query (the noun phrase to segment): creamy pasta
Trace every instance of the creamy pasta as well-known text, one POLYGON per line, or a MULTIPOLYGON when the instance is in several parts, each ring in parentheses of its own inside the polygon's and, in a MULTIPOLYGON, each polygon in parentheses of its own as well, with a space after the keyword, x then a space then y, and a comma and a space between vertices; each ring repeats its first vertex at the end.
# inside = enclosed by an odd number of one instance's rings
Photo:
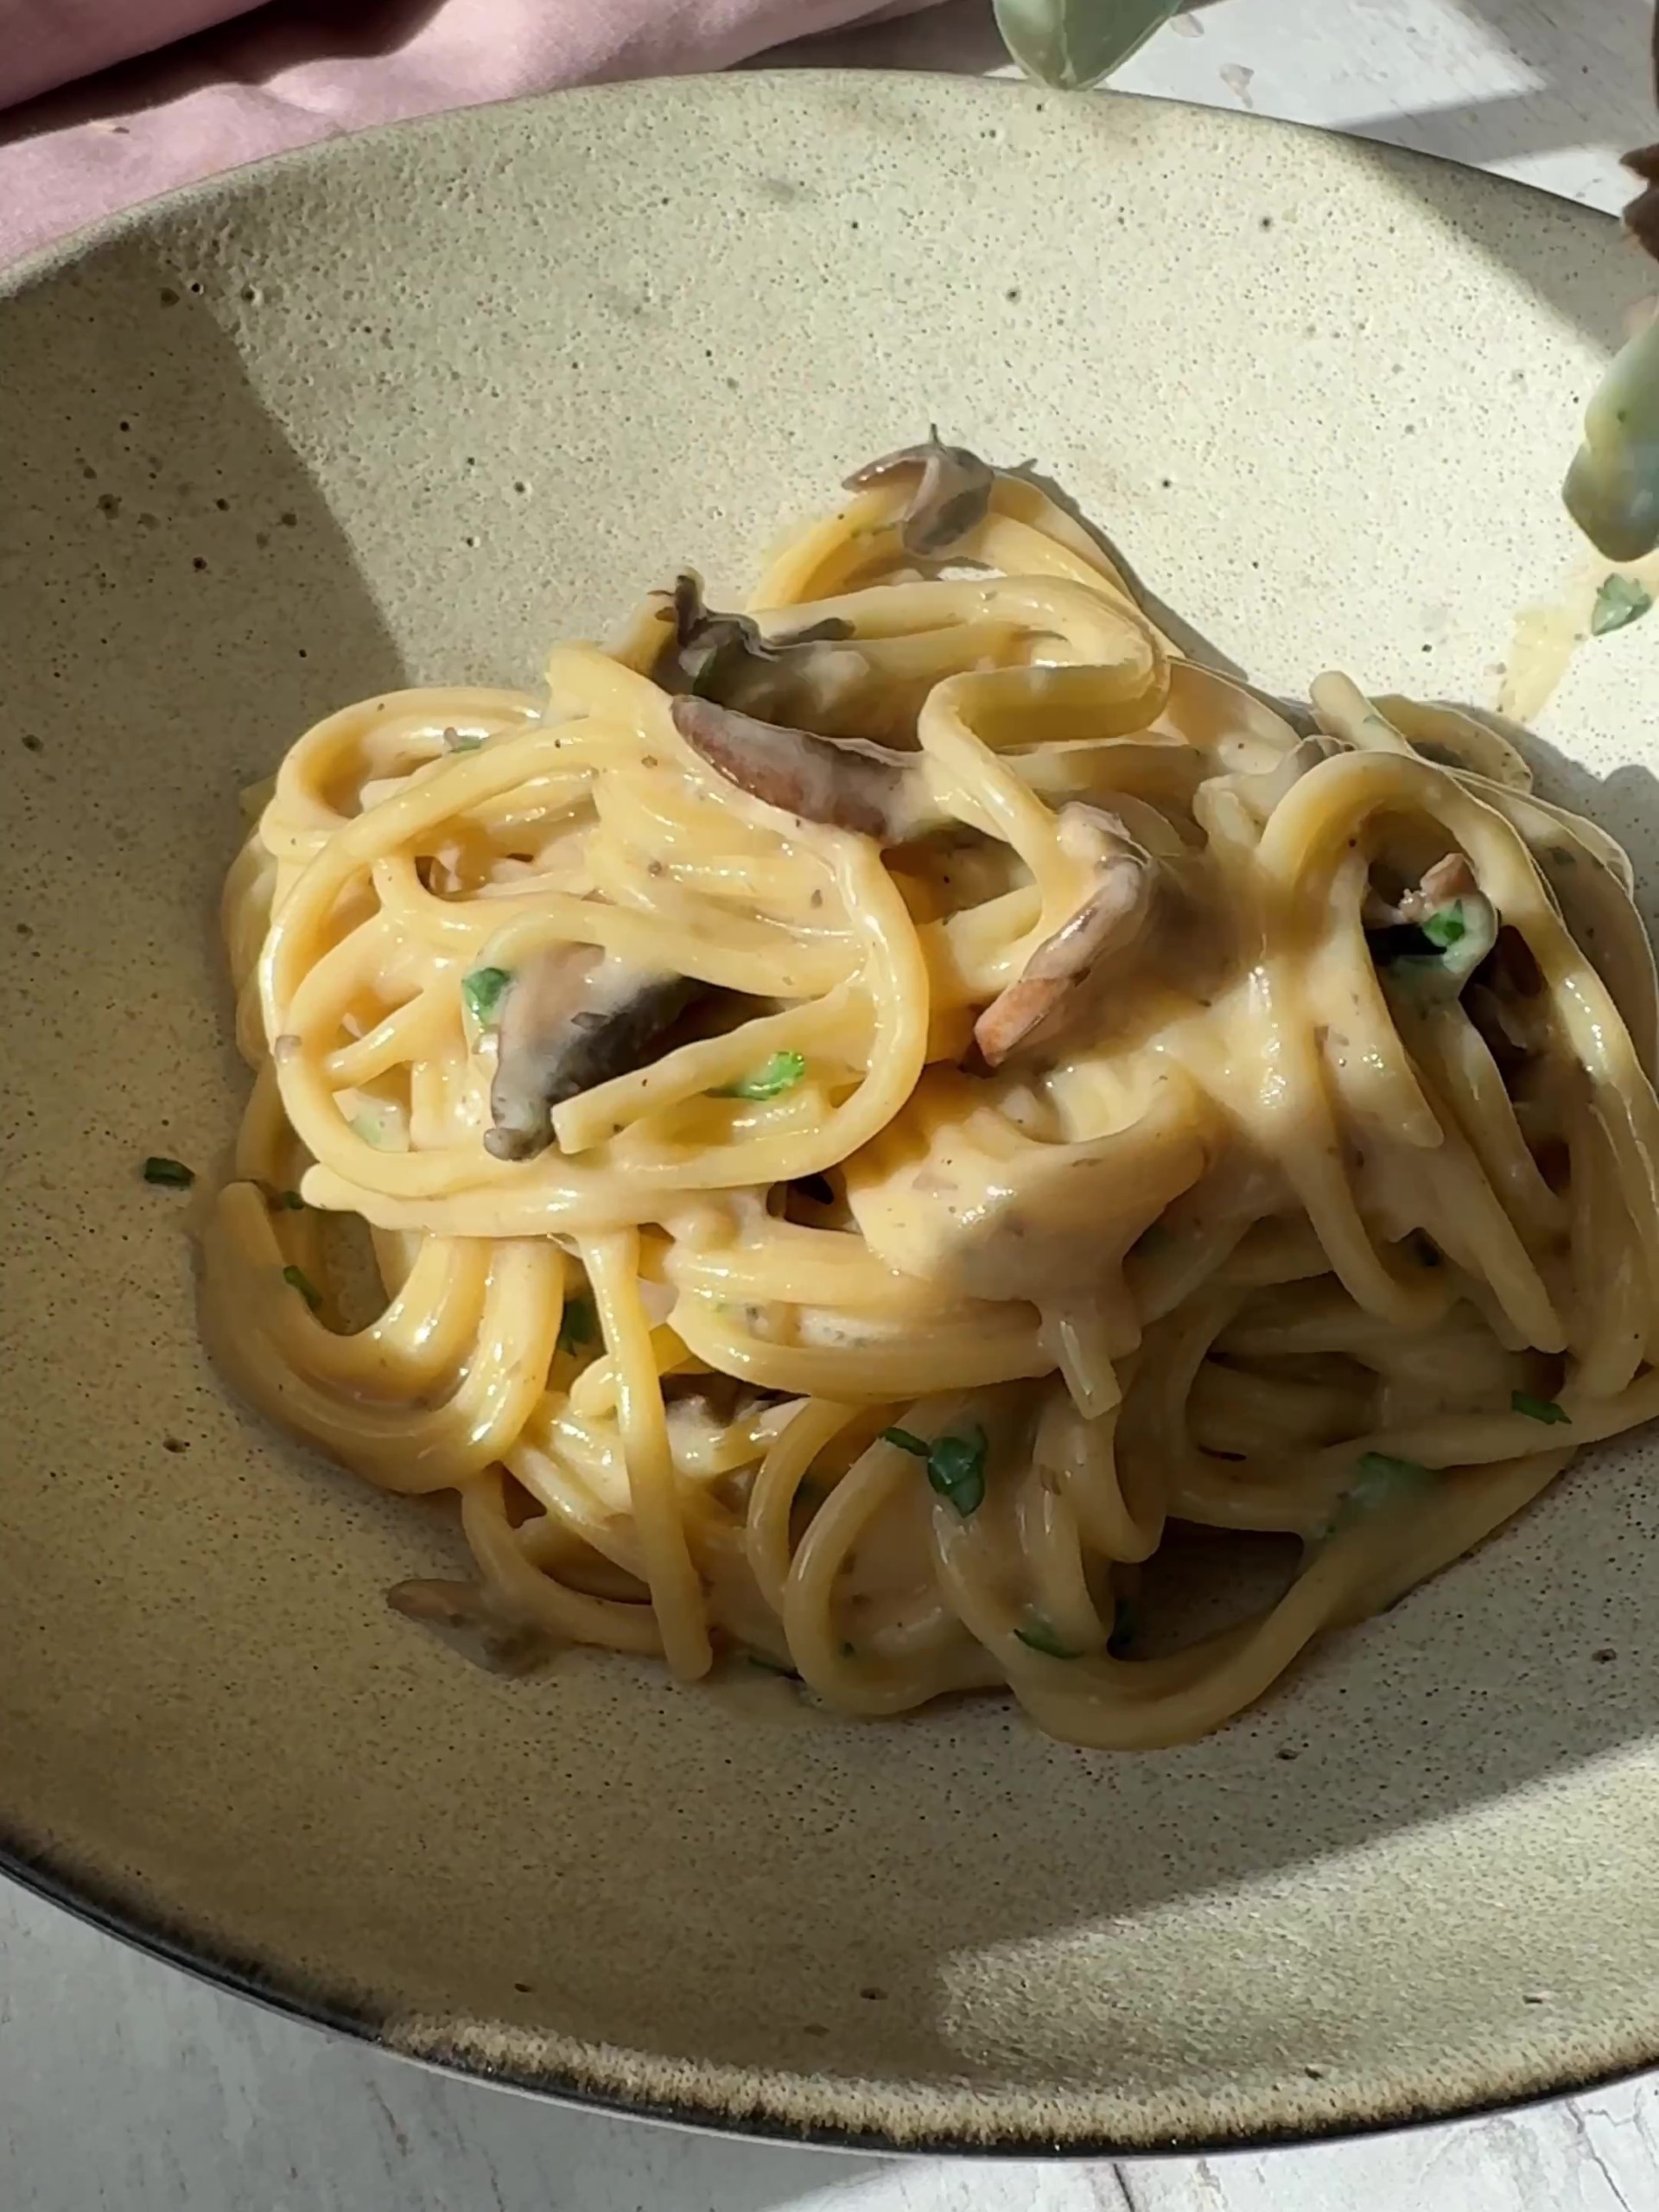
POLYGON ((1128 1748, 1191 1739, 1257 1699, 1320 1632, 1380 1610, 1518 1511, 1573 1454, 1659 1412, 1655 970, 1620 849, 1534 792, 1521 753, 1486 720, 1319 678, 1300 706, 1179 656, 1090 532, 1031 481, 932 442, 861 470, 841 505, 776 554, 744 615, 711 613, 693 575, 652 595, 611 645, 556 645, 542 693, 442 688, 375 696, 322 721, 289 751, 230 877, 224 911, 253 1094, 207 1233, 204 1324, 222 1371, 265 1414, 384 1489, 458 1494, 471 1573, 398 1586, 391 1602, 506 1669, 573 1643, 660 1656, 686 1681, 723 1663, 788 1670, 842 1713, 893 1715, 948 1693, 1007 1687, 1041 1728, 1078 1745, 1128 1748))

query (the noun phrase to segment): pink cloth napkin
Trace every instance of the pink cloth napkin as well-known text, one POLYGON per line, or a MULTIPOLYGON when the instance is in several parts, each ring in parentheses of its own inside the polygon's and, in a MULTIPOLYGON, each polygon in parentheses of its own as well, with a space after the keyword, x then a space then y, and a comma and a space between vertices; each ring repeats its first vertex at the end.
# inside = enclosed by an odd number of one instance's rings
POLYGON ((724 68, 788 40, 928 5, 931 0, 278 0, 255 10, 245 0, 0 0, 0 264, 123 206, 231 166, 372 124, 560 86, 613 79, 724 68))

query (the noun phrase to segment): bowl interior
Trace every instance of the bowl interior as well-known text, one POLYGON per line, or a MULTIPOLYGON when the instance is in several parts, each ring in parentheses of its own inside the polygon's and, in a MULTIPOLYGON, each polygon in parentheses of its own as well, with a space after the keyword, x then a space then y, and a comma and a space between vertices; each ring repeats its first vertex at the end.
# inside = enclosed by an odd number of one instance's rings
MULTIPOLYGON (((480 1675, 385 1611, 380 1592, 457 1554, 443 1514, 380 1497, 276 1438, 221 1394, 198 1349, 189 1201, 139 1180, 145 1153, 221 1162, 241 1091, 214 912, 245 785, 322 712, 403 680, 528 681, 551 637, 594 632, 682 559, 736 587, 779 524, 827 498, 848 464, 940 423, 951 436, 1058 478, 1215 650, 1281 690, 1338 664, 1370 688, 1493 702, 1524 603, 1584 592, 1588 571, 1553 493, 1634 276, 1605 221, 1467 173, 1239 118, 937 80, 796 75, 596 92, 359 138, 163 202, 14 277, 1 308, 4 594, 0 1001, 0 1834, 18 1866, 200 1962, 411 2051, 539 2085, 725 2121, 920 2141, 1141 2145, 1316 2129, 1506 2098, 1659 2054, 1659 1928, 1656 1492, 1646 1446, 1597 1455, 1484 1553, 1320 1653, 1292 1685, 1216 1738, 1183 1751, 1111 1760, 1041 1741, 998 1700, 859 1728, 804 1713, 786 1688, 683 1692, 651 1668, 582 1656, 518 1683, 480 1675)), ((1578 652, 1541 723, 1545 780, 1630 844, 1645 881, 1659 843, 1647 723, 1659 638, 1642 626, 1578 652)))

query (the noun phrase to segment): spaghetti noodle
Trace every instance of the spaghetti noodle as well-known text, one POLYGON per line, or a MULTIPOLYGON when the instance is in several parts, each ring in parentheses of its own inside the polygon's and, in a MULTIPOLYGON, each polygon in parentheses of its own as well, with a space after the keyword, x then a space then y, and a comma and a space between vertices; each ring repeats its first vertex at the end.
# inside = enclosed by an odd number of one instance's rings
POLYGON ((223 1371, 267 1414, 387 1490, 458 1492, 473 1579, 400 1586, 392 1601, 512 1666, 556 1643, 658 1655, 689 1680, 728 1653, 792 1673, 842 1713, 890 1715, 950 1692, 1007 1686, 1043 1730, 1093 1747, 1154 1746, 1197 1737, 1259 1697, 1321 1631, 1373 1612, 1486 1536, 1590 1444, 1659 1413, 1659 1149, 1654 965, 1618 847, 1533 793, 1521 755, 1484 720, 1320 679, 1300 708, 1179 656, 1091 536, 1033 484, 933 443, 861 471, 848 501, 776 556, 747 616, 709 612, 694 577, 650 598, 612 646, 557 645, 543 695, 440 689, 378 696, 324 720, 290 749, 228 882, 225 914, 253 1093, 207 1235, 205 1325, 223 1371), (1181 1558, 1243 1615, 1184 1637, 1181 1558), (339 1217, 366 1224, 376 1284, 365 1301, 339 1217))

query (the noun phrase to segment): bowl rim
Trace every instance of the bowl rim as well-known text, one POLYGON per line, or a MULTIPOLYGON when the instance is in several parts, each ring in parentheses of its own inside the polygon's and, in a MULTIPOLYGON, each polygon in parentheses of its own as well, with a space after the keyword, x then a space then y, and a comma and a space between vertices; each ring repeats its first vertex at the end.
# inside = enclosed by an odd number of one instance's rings
MULTIPOLYGON (((372 2005, 356 2005, 251 1953, 219 1951, 180 1914, 134 1902, 136 1891, 71 1863, 69 1854, 31 1845, 0 1810, 0 1877, 89 1927, 197 1981, 280 2017, 407 2061, 423 2070, 579 2111, 725 2138, 893 2157, 1005 2160, 1168 2160, 1365 2140, 1418 2129, 1517 2113, 1638 2080, 1659 2064, 1659 2028, 1651 2050, 1608 2064, 1563 2065, 1550 2082, 1466 2101, 1403 2103, 1395 2111, 1311 2115, 1292 2124, 1180 2135, 1023 2133, 999 2118, 994 2133, 948 2128, 897 2132, 795 2117, 761 2093, 735 2109, 719 2096, 673 2098, 600 2088, 554 2063, 539 2070, 488 2063, 460 2048, 419 2050, 385 2034, 372 2005)), ((217 170, 105 214, 0 265, 0 315, 10 302, 72 268, 91 252, 144 232, 156 218, 261 188, 269 178, 345 160, 358 142, 443 132, 470 118, 529 113, 571 99, 591 104, 676 99, 683 89, 718 98, 754 83, 776 89, 927 87, 932 98, 1018 99, 1035 106, 1065 97, 1018 76, 972 77, 917 69, 771 67, 566 87, 384 122, 217 170)), ((1452 171, 1490 183, 1497 198, 1569 208, 1574 219, 1617 226, 1618 219, 1540 187, 1437 155, 1330 127, 1109 87, 1091 98, 1169 110, 1223 132, 1260 130, 1300 139, 1344 140, 1386 167, 1452 171)), ((759 2069, 734 2066, 732 2072, 765 2081, 759 2069)), ((820 2087, 834 2076, 793 2075, 820 2087)))
POLYGON ((1384 2115, 1206 2136, 1145 2139, 1087 2134, 982 2136, 949 2130, 896 2136, 877 2129, 796 2121, 754 2107, 736 2113, 692 2101, 607 2093, 552 2069, 542 2075, 472 2063, 463 2056, 413 2050, 382 2037, 372 2012, 329 1999, 300 1979, 280 1976, 248 1957, 214 1954, 159 1910, 148 1919, 120 1899, 113 1885, 61 1866, 49 1853, 30 1852, 0 1828, 0 1876, 86 1926, 207 1986, 286 2019, 402 2060, 431 2074, 600 2116, 784 2147, 812 2148, 910 2158, 940 2158, 995 2161, 1169 2161, 1361 2141, 1520 2113, 1636 2081, 1651 2070, 1649 2060, 1589 2072, 1548 2086, 1449 2107, 1418 2107, 1384 2115))

